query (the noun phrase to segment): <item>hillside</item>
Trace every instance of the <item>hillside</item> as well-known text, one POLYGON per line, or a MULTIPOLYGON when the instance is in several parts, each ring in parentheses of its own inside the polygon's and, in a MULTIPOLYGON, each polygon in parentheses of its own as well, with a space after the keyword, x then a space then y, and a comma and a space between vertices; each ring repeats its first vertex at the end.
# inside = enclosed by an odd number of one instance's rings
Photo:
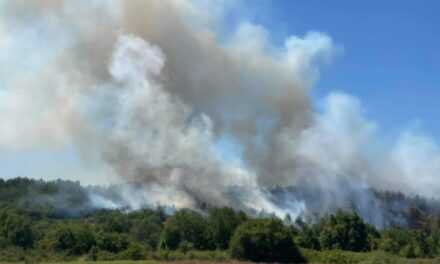
MULTIPOLYGON (((90 197, 97 195, 111 199, 116 204, 124 204, 116 186, 106 188, 94 187, 82 187, 78 182, 62 181, 49 182, 20 178, 0 181, 0 261, 32 260, 42 261, 105 260, 138 260, 147 259, 164 261, 189 260, 229 261, 235 259, 258 261, 337 263, 382 263, 382 259, 392 263, 402 263, 403 259, 431 259, 420 262, 405 260, 409 263, 428 263, 440 255, 440 218, 435 213, 437 209, 435 201, 428 201, 418 197, 410 198, 400 194, 373 192, 384 204, 402 204, 400 215, 404 217, 406 223, 399 226, 379 228, 369 224, 356 212, 336 210, 310 221, 306 219, 292 219, 287 215, 283 220, 267 213, 251 214, 227 208, 206 207, 198 210, 155 207, 134 210, 123 206, 119 208, 100 208, 90 197)), ((290 191, 295 195, 295 189, 277 189, 273 194, 290 191)))

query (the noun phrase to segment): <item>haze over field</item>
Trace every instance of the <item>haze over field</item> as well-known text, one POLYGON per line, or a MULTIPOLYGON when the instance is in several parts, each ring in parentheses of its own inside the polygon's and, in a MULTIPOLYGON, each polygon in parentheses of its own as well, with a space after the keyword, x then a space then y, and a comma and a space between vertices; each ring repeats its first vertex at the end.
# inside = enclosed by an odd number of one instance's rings
MULTIPOLYGON (((17 155, 35 151, 73 151, 83 160, 85 175, 77 176, 84 182, 106 184, 110 182, 137 183, 137 188, 128 187, 123 196, 134 206, 162 204, 196 208, 203 204, 232 207, 252 211, 262 210, 282 216, 288 213, 294 217, 307 215, 312 210, 319 209, 324 212, 353 204, 363 217, 381 226, 385 221, 381 205, 368 189, 400 191, 406 194, 440 198, 440 183, 436 177, 440 167, 440 148, 435 140, 410 128, 404 130, 393 140, 383 140, 383 132, 379 124, 370 119, 360 99, 347 93, 336 91, 329 93, 321 103, 314 102, 310 95, 314 86, 319 80, 321 68, 331 67, 331 63, 344 53, 343 43, 316 28, 303 35, 286 36, 282 42, 276 40, 270 29, 254 22, 252 17, 244 14, 245 7, 235 1, 223 0, 150 0, 113 0, 61 1, 16 0, 0 2, 0 63, 9 66, 0 68, 0 151, 17 155), (271 189, 280 186, 293 186, 301 192, 274 195, 271 189), (227 20, 231 10, 244 13, 236 24, 227 20)), ((96 196, 95 202, 106 206, 105 201, 96 196)))

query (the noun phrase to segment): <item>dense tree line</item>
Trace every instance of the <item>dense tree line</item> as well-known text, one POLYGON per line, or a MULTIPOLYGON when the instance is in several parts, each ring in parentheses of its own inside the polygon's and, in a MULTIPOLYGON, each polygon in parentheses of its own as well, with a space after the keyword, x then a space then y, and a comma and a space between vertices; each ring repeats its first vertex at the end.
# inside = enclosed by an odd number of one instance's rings
POLYGON ((360 252, 365 252, 378 250, 383 251, 407 258, 427 258, 440 256, 440 218, 436 217, 426 218, 414 228, 409 228, 395 227, 381 230, 377 230, 374 226, 364 223, 360 217, 355 213, 349 213, 340 211, 335 214, 323 217, 317 224, 309 225, 297 220, 295 231, 295 241, 300 247, 318 250, 344 250, 360 252))
POLYGON ((325 216, 312 223, 287 218, 282 220, 272 216, 254 217, 230 208, 209 208, 203 211, 184 209, 169 213, 164 208, 146 209, 134 211, 93 209, 83 206, 85 191, 78 183, 66 182, 55 182, 49 183, 24 179, 17 179, 8 181, 0 181, 0 254, 4 260, 18 260, 13 257, 33 256, 40 259, 74 259, 80 257, 92 260, 105 259, 126 259, 167 258, 181 254, 201 254, 195 257, 213 256, 265 262, 306 262, 300 251, 307 249, 319 251, 340 250, 357 252, 384 251, 407 258, 440 256, 440 218, 433 215, 427 215, 415 207, 409 213, 414 215, 412 226, 406 227, 395 227, 379 230, 363 221, 359 215, 354 212, 339 211, 334 214, 325 216), (27 199, 29 193, 41 197, 42 193, 59 195, 59 189, 66 190, 67 186, 71 188, 65 199, 71 207, 78 204, 87 209, 78 214, 61 215, 66 208, 57 207, 50 203, 33 202, 27 199))

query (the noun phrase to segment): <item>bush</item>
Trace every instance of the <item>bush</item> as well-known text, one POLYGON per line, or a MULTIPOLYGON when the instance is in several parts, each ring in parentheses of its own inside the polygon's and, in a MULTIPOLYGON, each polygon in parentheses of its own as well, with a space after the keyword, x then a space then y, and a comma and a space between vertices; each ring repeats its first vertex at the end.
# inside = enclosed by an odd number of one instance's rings
POLYGON ((129 244, 127 237, 123 235, 114 233, 102 233, 98 235, 97 240, 97 245, 100 250, 109 251, 107 252, 117 253, 126 250, 129 244))
POLYGON ((304 259, 294 243, 290 231, 283 224, 280 220, 272 219, 255 219, 243 223, 237 228, 231 240, 230 247, 231 257, 243 260, 248 260, 258 262, 304 262, 304 259))
POLYGON ((379 249, 389 253, 396 254, 402 257, 411 258, 421 258, 432 257, 437 256, 439 247, 439 240, 437 231, 417 230, 410 230, 398 228, 383 231, 381 238, 379 242, 379 249))
POLYGON ((1 244, 6 245, 16 246, 24 248, 29 248, 33 246, 34 240, 34 235, 33 231, 31 227, 31 222, 29 218, 23 215, 19 214, 13 210, 0 210, 0 230, 1 244))
POLYGON ((319 231, 316 226, 310 226, 305 223, 300 219, 299 219, 295 222, 299 229, 294 228, 293 226, 291 227, 295 235, 295 239, 294 240, 296 244, 300 247, 309 249, 320 250, 319 231))
POLYGON ((338 213, 322 219, 320 223, 320 244, 322 249, 335 249, 353 251, 367 251, 372 247, 369 243, 369 230, 374 231, 375 229, 370 227, 362 221, 362 219, 355 213, 346 213, 339 211, 338 213))
POLYGON ((181 210, 166 220, 162 231, 160 245, 160 249, 167 250, 176 250, 181 246, 185 248, 189 245, 195 249, 203 250, 213 248, 208 238, 208 227, 206 219, 203 216, 196 212, 191 210, 181 210))
POLYGON ((136 244, 130 244, 130 246, 124 251, 120 254, 122 259, 127 260, 140 260, 145 259, 147 255, 145 250, 140 246, 136 244))
POLYGON ((335 251, 328 251, 324 253, 321 257, 322 258, 321 261, 326 264, 353 264, 358 262, 350 255, 346 254, 345 253, 338 250, 333 250, 335 251))
POLYGON ((209 209, 208 214, 208 222, 209 234, 211 242, 217 250, 218 249, 223 250, 228 248, 230 240, 235 230, 242 222, 246 220, 246 216, 243 212, 236 213, 233 209, 225 207, 226 208, 213 208, 209 209))
POLYGON ((55 252, 63 252, 72 255, 76 255, 81 254, 88 253, 92 247, 96 244, 94 233, 86 226, 80 225, 66 224, 55 226, 40 242, 40 246, 42 249, 49 250, 55 252))
POLYGON ((162 221, 161 216, 157 212, 150 210, 143 210, 139 212, 131 213, 128 217, 134 220, 132 226, 130 230, 130 234, 138 241, 143 244, 145 244, 152 249, 156 249, 158 245, 162 228, 162 221))
POLYGON ((411 231, 395 228, 397 229, 393 229, 387 230, 382 233, 382 237, 379 244, 380 249, 390 253, 396 254, 403 257, 408 258, 414 258, 416 255, 416 244, 414 240, 416 236, 413 231, 411 231))
POLYGON ((227 251, 202 251, 192 250, 187 252, 177 251, 160 250, 155 252, 151 252, 151 255, 147 258, 152 259, 159 261, 188 261, 193 260, 214 261, 218 262, 227 261, 231 259, 227 251))

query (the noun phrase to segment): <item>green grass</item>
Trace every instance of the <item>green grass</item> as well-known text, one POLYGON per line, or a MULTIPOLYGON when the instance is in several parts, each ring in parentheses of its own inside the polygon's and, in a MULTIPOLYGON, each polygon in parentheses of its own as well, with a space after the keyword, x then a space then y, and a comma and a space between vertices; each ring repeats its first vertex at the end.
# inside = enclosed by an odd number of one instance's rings
MULTIPOLYGON (((169 261, 165 261, 147 260, 144 260, 140 261, 80 261, 58 262, 40 262, 38 263, 59 264, 165 264, 169 263, 188 264, 218 264, 224 263, 239 264, 246 264, 246 262, 241 262, 233 260, 230 260, 226 262, 207 261, 199 260, 189 260, 169 261)), ((23 263, 25 264, 26 262, 15 262, 17 263, 9 262, 0 262, 0 264, 10 264, 23 263)), ((29 263, 34 263, 32 262, 27 262, 29 263)))
MULTIPOLYGON (((18 262, 19 263, 30 263, 71 264, 83 264, 87 263, 94 264, 161 264, 174 263, 185 264, 196 263, 200 264, 229 263, 234 263, 238 264, 245 263, 230 259, 226 251, 190 251, 185 253, 177 251, 163 251, 161 252, 155 252, 147 257, 152 260, 134 261, 123 261, 119 260, 111 261, 86 261, 86 257, 81 258, 77 258, 71 261, 40 261, 38 262, 30 260, 18 262)), ((334 250, 328 251, 317 251, 305 249, 300 249, 310 264, 440 264, 440 258, 430 259, 407 259, 379 251, 360 253, 334 250)), ((0 264, 13 263, 11 262, 0 262, 0 264)))
POLYGON ((148 261, 98 261, 94 262, 92 261, 88 261, 80 262, 82 261, 66 262, 48 262, 51 264, 93 264, 158 264, 161 262, 150 260, 146 260, 148 261))
MULTIPOLYGON (((345 252, 341 254, 333 252, 331 253, 327 252, 327 253, 320 254, 324 259, 310 261, 309 264, 349 264, 353 263, 366 264, 436 264, 440 263, 440 259, 406 259, 389 255, 379 252, 364 254, 361 253, 355 254, 350 253, 345 255, 345 252)), ((222 262, 194 260, 174 261, 165 262, 161 261, 148 260, 146 261, 99 261, 95 262, 85 261, 61 262, 46 262, 52 264, 83 264, 87 263, 92 264, 165 264, 169 263, 188 264, 213 264, 222 263, 222 262)), ((223 263, 229 263, 242 264, 246 262, 235 261, 231 260, 223 263)))
POLYGON ((440 264, 440 258, 432 259, 409 259, 403 258, 383 252, 379 251, 360 253, 354 252, 333 250, 331 251, 318 251, 303 249, 302 251, 304 255, 309 261, 310 264, 440 264))

